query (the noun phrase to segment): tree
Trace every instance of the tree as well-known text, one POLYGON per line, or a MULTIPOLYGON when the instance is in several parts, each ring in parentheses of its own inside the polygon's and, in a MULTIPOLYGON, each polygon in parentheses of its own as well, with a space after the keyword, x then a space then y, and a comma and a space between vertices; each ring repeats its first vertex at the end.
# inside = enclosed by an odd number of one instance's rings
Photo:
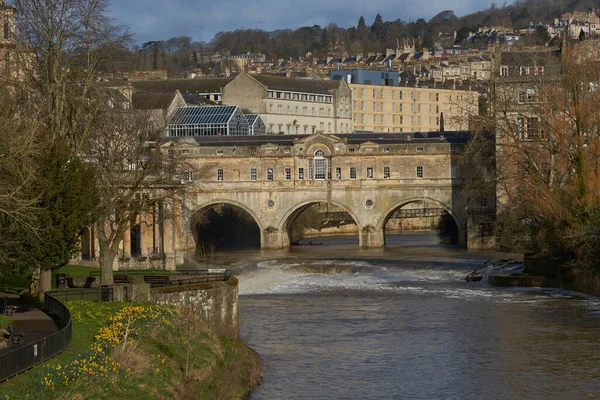
POLYGON ((600 161, 597 155, 600 150, 600 92, 598 88, 599 60, 597 51, 583 42, 576 46, 563 48, 558 58, 554 51, 534 54, 523 53, 523 59, 517 60, 519 65, 535 65, 539 67, 520 71, 527 80, 518 84, 496 85, 493 108, 496 119, 499 202, 499 218, 504 238, 512 238, 511 245, 526 247, 539 255, 557 257, 589 268, 597 266, 600 249, 600 238, 598 226, 600 211, 600 161))
POLYGON ((94 96, 98 72, 104 69, 123 52, 130 38, 128 32, 121 27, 114 25, 109 15, 110 0, 15 0, 14 4, 18 11, 18 25, 21 39, 28 47, 30 54, 26 61, 27 65, 22 71, 29 71, 27 83, 39 98, 40 105, 44 111, 42 117, 48 128, 48 132, 52 139, 61 138, 66 139, 72 147, 76 148, 81 139, 86 133, 97 111, 88 105, 87 99, 94 96))
POLYGON ((373 23, 371 26, 371 31, 377 39, 380 43, 381 42, 385 41, 386 36, 386 32, 385 25, 380 14, 377 14, 373 23))

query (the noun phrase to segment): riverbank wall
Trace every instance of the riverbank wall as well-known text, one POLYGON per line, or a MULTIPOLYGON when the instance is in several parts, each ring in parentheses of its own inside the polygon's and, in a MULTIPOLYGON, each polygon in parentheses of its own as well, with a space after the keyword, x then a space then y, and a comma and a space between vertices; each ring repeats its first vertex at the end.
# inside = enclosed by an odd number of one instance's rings
POLYGON ((557 260, 545 258, 538 258, 530 256, 525 256, 524 260, 526 266, 525 273, 537 277, 543 277, 542 287, 556 287, 579 292, 595 296, 600 296, 600 275, 595 271, 578 269, 564 264, 557 260))
POLYGON ((139 282, 113 286, 113 301, 131 300, 137 302, 150 302, 160 304, 172 304, 192 309, 199 314, 207 329, 216 334, 235 339, 239 339, 239 313, 238 280, 232 276, 227 282, 216 282, 179 286, 170 286, 155 288, 151 288, 149 283, 139 282))

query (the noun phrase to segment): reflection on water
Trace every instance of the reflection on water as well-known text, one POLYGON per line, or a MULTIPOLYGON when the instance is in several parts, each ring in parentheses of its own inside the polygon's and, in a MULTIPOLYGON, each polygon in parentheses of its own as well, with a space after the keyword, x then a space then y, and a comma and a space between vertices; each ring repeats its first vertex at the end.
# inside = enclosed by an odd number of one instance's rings
POLYGON ((400 246, 377 251, 363 251, 341 244, 334 246, 300 246, 287 252, 246 254, 238 260, 237 273, 240 279, 240 312, 241 334, 265 361, 264 383, 253 394, 252 399, 412 399, 597 399, 600 392, 600 300, 575 293, 557 290, 491 288, 478 283, 464 283, 465 274, 484 260, 504 255, 471 252, 424 244, 411 247, 400 246))

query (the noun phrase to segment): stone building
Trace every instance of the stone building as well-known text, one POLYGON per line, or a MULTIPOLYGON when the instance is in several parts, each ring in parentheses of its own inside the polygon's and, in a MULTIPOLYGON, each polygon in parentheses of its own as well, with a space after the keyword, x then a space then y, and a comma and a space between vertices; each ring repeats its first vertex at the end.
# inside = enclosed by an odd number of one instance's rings
POLYGON ((398 73, 394 71, 372 71, 351 70, 347 71, 331 71, 331 79, 336 79, 350 81, 349 86, 351 90, 353 123, 356 131, 369 131, 385 133, 404 132, 424 132, 444 130, 464 130, 469 129, 470 117, 478 113, 478 93, 474 91, 407 86, 399 86, 398 73))
POLYGON ((242 73, 225 85, 222 91, 222 100, 224 105, 237 105, 250 113, 260 115, 264 122, 268 134, 313 134, 319 131, 327 133, 348 133, 353 132, 350 105, 350 91, 345 81, 322 81, 306 79, 296 79, 265 75, 251 75, 242 73))
POLYGON ((15 43, 16 15, 16 8, 7 5, 5 0, 0 0, 0 18, 1 24, 0 35, 0 73, 7 73, 11 68, 11 55, 14 51, 15 43))

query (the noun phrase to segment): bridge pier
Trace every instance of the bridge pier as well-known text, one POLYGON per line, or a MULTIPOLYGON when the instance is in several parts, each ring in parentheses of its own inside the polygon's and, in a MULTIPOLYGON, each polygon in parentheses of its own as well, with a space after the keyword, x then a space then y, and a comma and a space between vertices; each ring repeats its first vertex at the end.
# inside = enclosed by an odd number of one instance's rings
POLYGON ((288 231, 281 231, 276 229, 272 227, 270 227, 261 230, 261 249, 281 249, 290 247, 288 231))
POLYGON ((385 237, 383 229, 378 229, 370 225, 368 225, 359 230, 359 246, 362 248, 377 248, 384 247, 385 243, 385 237))

